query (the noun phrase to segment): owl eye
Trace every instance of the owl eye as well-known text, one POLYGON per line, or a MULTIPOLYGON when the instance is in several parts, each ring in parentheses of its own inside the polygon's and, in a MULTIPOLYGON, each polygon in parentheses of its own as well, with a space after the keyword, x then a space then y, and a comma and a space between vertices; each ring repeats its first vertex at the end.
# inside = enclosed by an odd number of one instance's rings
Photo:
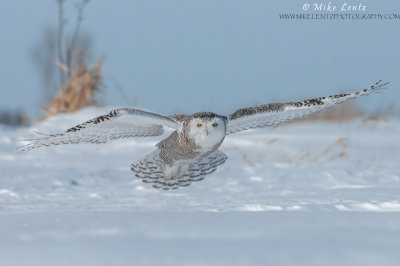
POLYGON ((213 127, 217 127, 218 125, 218 123, 213 123, 212 125, 213 127))
POLYGON ((202 124, 200 123, 198 124, 197 125, 198 128, 202 127, 202 124))

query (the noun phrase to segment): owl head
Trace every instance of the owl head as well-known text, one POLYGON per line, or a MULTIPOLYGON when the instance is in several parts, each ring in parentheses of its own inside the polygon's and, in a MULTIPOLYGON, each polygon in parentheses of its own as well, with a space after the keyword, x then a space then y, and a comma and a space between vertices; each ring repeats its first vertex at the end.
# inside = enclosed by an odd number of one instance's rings
POLYGON ((222 142, 226 134, 226 128, 227 118, 224 116, 220 116, 214 113, 208 112, 204 112, 200 113, 196 113, 190 116, 183 128, 184 128, 186 137, 193 141, 197 145, 203 148, 210 148, 222 142))

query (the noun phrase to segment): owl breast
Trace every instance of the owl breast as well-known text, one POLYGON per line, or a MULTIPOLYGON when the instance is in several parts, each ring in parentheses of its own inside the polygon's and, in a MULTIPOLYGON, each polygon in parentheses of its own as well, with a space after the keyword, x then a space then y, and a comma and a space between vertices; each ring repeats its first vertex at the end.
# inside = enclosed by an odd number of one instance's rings
POLYGON ((202 153, 194 143, 189 141, 176 131, 174 131, 169 137, 163 140, 159 143, 157 145, 160 151, 160 158, 168 165, 172 167, 177 161, 181 161, 192 160, 196 159, 201 156, 202 153))
POLYGON ((159 158, 163 161, 161 168, 164 175, 166 179, 172 179, 181 176, 188 171, 190 165, 204 157, 206 155, 210 153, 210 151, 206 151, 188 139, 182 134, 180 134, 175 130, 169 137, 157 144, 159 151, 159 158))
POLYGON ((203 150, 206 151, 210 150, 214 150, 218 148, 224 139, 225 135, 223 132, 217 133, 214 132, 214 134, 208 134, 210 135, 202 134, 197 134, 192 138, 193 142, 203 150))

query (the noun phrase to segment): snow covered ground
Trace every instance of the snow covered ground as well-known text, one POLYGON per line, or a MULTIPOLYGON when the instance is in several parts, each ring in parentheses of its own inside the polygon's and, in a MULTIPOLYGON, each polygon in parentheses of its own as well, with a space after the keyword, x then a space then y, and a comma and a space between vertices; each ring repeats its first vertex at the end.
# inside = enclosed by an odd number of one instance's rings
POLYGON ((135 178, 130 170, 130 164, 151 152, 161 137, 140 139, 118 140, 102 145, 87 144, 59 146, 18 154, 15 149, 17 140, 37 137, 33 130, 45 133, 55 133, 106 112, 109 108, 88 108, 77 113, 54 117, 31 128, 18 129, 0 126, 0 265, 400 265, 400 120, 394 119, 372 123, 358 121, 347 123, 296 123, 274 129, 261 129, 228 136, 220 149, 230 157, 228 161, 217 169, 216 173, 188 187, 168 192, 157 190, 135 178))

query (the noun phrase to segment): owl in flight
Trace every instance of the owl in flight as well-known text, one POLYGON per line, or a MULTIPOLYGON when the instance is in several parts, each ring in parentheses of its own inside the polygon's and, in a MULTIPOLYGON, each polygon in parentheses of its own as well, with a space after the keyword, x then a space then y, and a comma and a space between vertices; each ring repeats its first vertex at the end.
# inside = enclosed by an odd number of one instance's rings
POLYGON ((389 83, 382 84, 380 81, 368 88, 358 92, 318 98, 298 102, 282 103, 275 103, 240 109, 227 116, 220 115, 210 112, 202 112, 186 115, 182 114, 167 116, 136 109, 123 108, 114 110, 107 114, 95 118, 71 128, 64 132, 33 140, 28 145, 20 146, 21 150, 29 150, 45 146, 64 144, 75 144, 84 142, 93 143, 101 143, 120 138, 158 136, 164 133, 163 127, 174 129, 169 136, 157 144, 153 152, 131 165, 131 169, 137 177, 146 183, 150 183, 154 187, 166 190, 189 186, 192 182, 203 180, 205 176, 215 172, 217 167, 224 163, 228 158, 219 148, 227 135, 254 128, 276 126, 285 122, 300 118, 304 118, 354 98, 376 92, 389 83))

